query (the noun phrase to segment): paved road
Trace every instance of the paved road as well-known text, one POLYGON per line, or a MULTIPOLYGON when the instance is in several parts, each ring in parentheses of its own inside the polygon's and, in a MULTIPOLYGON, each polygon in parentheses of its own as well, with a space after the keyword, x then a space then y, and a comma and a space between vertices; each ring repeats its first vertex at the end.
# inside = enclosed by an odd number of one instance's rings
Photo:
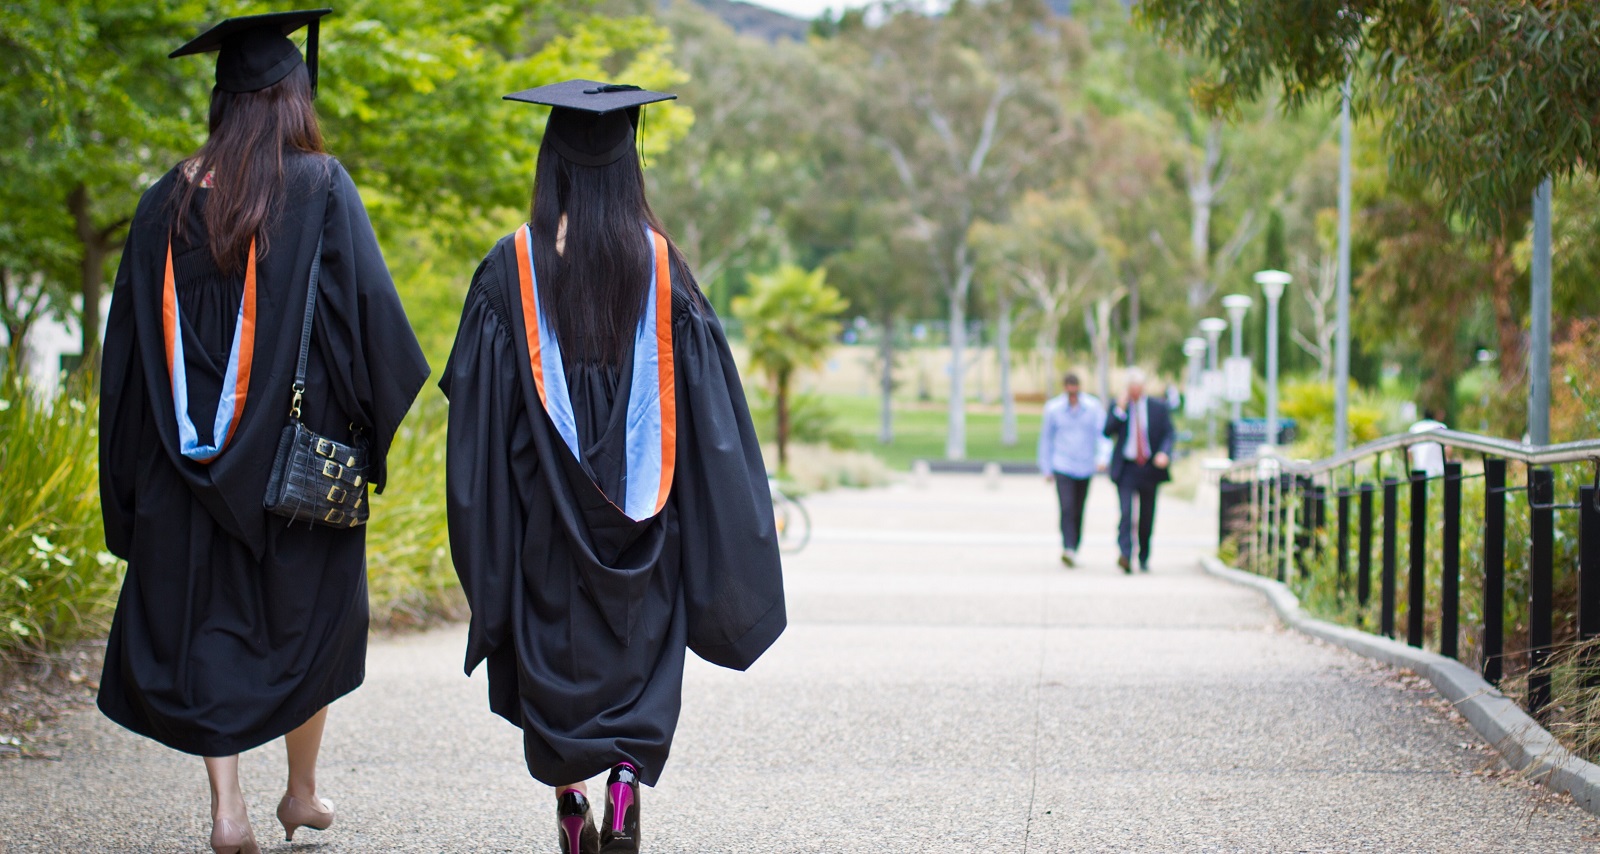
MULTIPOLYGON (((1258 595, 1199 574, 1193 557, 1206 543, 1210 516, 1177 500, 1163 505, 1152 574, 1126 578, 1113 564, 1114 495, 1103 481, 1092 490, 1085 567, 1068 572, 1054 560, 1052 491, 1036 478, 1007 478, 994 490, 977 477, 934 477, 925 485, 814 496, 815 542, 787 566, 792 628, 748 675, 692 663, 675 756, 659 789, 645 792, 645 831, 651 852, 1478 851, 1562 852, 1600 850, 1600 825, 1569 803, 1493 773, 1493 759, 1478 739, 1414 681, 1279 629, 1258 595)), ((341 806, 340 824, 277 851, 555 851, 551 797, 525 776, 517 732, 486 711, 483 679, 460 676, 460 627, 374 644, 366 687, 334 708, 321 785, 341 806)), ((206 829, 206 789, 200 763, 120 731, 88 710, 67 721, 62 762, 0 762, 0 851, 198 851, 206 829)), ((273 744, 243 760, 257 831, 269 831, 282 777, 282 750, 273 744)))

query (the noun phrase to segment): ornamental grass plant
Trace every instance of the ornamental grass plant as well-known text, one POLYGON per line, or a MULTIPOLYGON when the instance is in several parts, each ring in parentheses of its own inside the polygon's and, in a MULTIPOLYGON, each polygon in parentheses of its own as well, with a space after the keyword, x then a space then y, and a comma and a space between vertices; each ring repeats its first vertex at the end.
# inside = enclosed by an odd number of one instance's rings
MULTIPOLYGON (((55 394, 41 394, 13 371, 0 378, 0 590, 0 658, 28 658, 62 649, 77 641, 106 635, 126 565, 105 549, 98 488, 98 399, 89 382, 71 379, 55 394)), ((390 480, 385 495, 376 496, 369 535, 367 570, 374 628, 387 630, 414 628, 465 616, 464 603, 449 555, 444 500, 444 465, 447 410, 441 395, 424 393, 396 436, 389 457, 390 480)))
POLYGON ((81 382, 68 382, 54 396, 34 392, 18 374, 8 370, 0 381, 0 531, 0 656, 35 654, 106 633, 125 564, 105 550, 98 491, 97 396, 81 382))
POLYGON ((448 409, 445 398, 430 387, 426 387, 396 434, 387 459, 388 481, 383 495, 373 495, 368 541, 367 568, 373 626, 378 629, 397 630, 421 628, 442 620, 465 618, 468 612, 450 557, 446 513, 445 468, 448 409))

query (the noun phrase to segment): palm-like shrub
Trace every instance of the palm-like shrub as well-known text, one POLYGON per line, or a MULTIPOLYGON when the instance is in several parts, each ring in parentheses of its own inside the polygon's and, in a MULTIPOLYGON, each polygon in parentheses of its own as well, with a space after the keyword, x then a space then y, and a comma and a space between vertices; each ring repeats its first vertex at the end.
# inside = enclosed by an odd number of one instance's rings
POLYGON ((786 264, 766 274, 748 275, 749 293, 732 300, 732 313, 742 324, 753 367, 767 376, 773 396, 780 471, 787 466, 790 431, 790 389, 795 372, 819 365, 841 328, 835 318, 850 305, 836 289, 826 284, 826 270, 819 268, 809 272, 797 266, 786 264))

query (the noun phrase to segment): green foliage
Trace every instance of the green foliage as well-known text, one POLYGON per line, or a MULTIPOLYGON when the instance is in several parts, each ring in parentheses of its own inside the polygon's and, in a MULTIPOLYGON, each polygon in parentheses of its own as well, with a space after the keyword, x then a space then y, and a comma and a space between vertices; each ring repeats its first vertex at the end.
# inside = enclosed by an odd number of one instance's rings
MULTIPOLYGON (((533 170, 547 109, 500 100, 504 93, 572 77, 615 78, 650 88, 673 87, 682 77, 668 59, 667 33, 647 17, 614 17, 585 11, 583 6, 551 0, 517 4, 476 4, 453 0, 356 0, 326 20, 321 43, 323 84, 317 99, 330 150, 346 162, 385 238, 398 227, 426 232, 431 256, 480 258, 487 246, 522 220, 530 201, 533 170)), ((684 134, 692 117, 680 107, 651 107, 648 140, 659 151, 684 134)))
MULTIPOLYGON (((1383 527, 1382 486, 1373 495, 1374 512, 1369 600, 1364 604, 1359 601, 1358 498, 1352 496, 1348 571, 1342 577, 1337 570, 1336 502, 1330 494, 1326 529, 1317 532, 1290 564, 1289 585, 1309 613, 1332 622, 1376 633, 1381 626, 1383 527)), ((1556 722, 1552 729, 1567 745, 1593 760, 1600 736, 1594 689, 1577 678, 1593 645, 1576 643, 1575 632, 1579 535, 1577 513, 1556 512, 1553 536, 1556 722)), ((1526 482, 1526 470, 1516 465, 1508 467, 1509 491, 1505 494, 1504 665, 1506 678, 1500 687, 1515 698, 1525 689, 1528 664, 1530 512, 1525 492, 1515 490, 1526 482)), ((1481 631, 1484 616, 1483 539, 1484 480, 1474 477, 1477 462, 1469 460, 1462 485, 1458 637, 1458 659, 1471 668, 1480 669, 1483 655, 1481 631)), ((1403 640, 1409 620, 1411 510, 1405 458, 1399 452, 1364 461, 1356 470, 1337 472, 1335 487, 1347 488, 1392 477, 1401 478, 1395 508, 1397 557, 1394 625, 1403 640)), ((1425 524, 1424 649, 1440 649, 1443 548, 1441 536, 1443 505, 1442 487, 1438 481, 1429 483, 1425 524)), ((1556 502, 1576 500, 1579 487, 1590 485, 1592 473, 1586 465, 1566 465, 1555 468, 1556 502)), ((1248 533, 1227 547, 1229 562, 1262 574, 1276 575, 1276 568, 1263 559, 1251 560, 1248 533)), ((1288 499, 1299 512, 1298 496, 1288 499)))
POLYGON ((49 310, 59 314, 77 314, 67 298, 82 293, 86 350, 97 347, 99 299, 107 266, 122 243, 139 194, 183 152, 194 148, 205 115, 200 84, 185 74, 183 65, 164 58, 206 8, 200 2, 119 3, 102 0, 24 0, 0 7, 0 207, 7 211, 6 224, 0 227, 0 277, 41 281, 49 310))
POLYGON ((448 409, 444 397, 431 388, 425 388, 395 437, 388 456, 389 482, 383 495, 374 495, 368 538, 367 574, 374 625, 385 628, 416 627, 441 617, 464 617, 466 612, 449 551, 445 490, 445 464, 448 409))
POLYGON ((1593 133, 1592 118, 1600 109, 1600 19, 1585 0, 1346 0, 1321 4, 1317 14, 1308 15, 1304 6, 1275 0, 1145 0, 1137 9, 1142 20, 1172 42, 1200 52, 1216 65, 1193 89, 1198 100, 1209 108, 1228 112, 1276 83, 1287 106, 1297 108, 1336 88, 1350 75, 1358 107, 1392 114, 1386 139, 1399 165, 1428 181, 1443 196, 1450 211, 1464 214, 1485 234, 1511 234, 1521 228, 1534 187, 1547 176, 1566 178, 1600 163, 1600 135, 1593 133))
POLYGON ((848 302, 833 288, 826 284, 827 270, 820 268, 808 271, 794 265, 784 265, 767 274, 752 274, 748 277, 749 293, 733 300, 733 315, 741 322, 753 367, 774 378, 791 376, 797 370, 818 366, 841 329, 836 317, 848 308, 848 302))
POLYGON ((770 273, 749 275, 749 293, 732 300, 733 315, 741 322, 752 367, 768 376, 773 393, 780 467, 786 462, 787 446, 791 434, 789 393, 791 380, 797 371, 818 366, 842 327, 835 318, 848 308, 848 302, 833 288, 826 284, 826 270, 821 268, 809 272, 794 265, 784 265, 770 273))
MULTIPOLYGON (((1335 404, 1335 388, 1334 383, 1301 379, 1282 382, 1280 389, 1280 412, 1283 417, 1295 419, 1297 427, 1297 439, 1292 452, 1294 457, 1315 459, 1331 455, 1333 448, 1333 427, 1335 404)), ((1387 416, 1386 409, 1397 408, 1385 404, 1376 393, 1364 390, 1352 384, 1350 391, 1348 417, 1350 445, 1354 446, 1383 436, 1386 422, 1394 420, 1387 416)))
POLYGON ((98 492, 96 397, 72 388, 47 399, 31 392, 14 374, 0 379, 0 468, 7 484, 0 492, 0 654, 22 650, 41 651, 106 631, 123 572, 123 563, 105 551, 98 492))
MULTIPOLYGON (((790 395, 788 413, 789 439, 793 442, 827 447, 836 450, 847 450, 857 446, 861 438, 841 424, 834 407, 827 396, 810 392, 797 392, 790 395)), ((749 389, 749 404, 759 440, 764 444, 776 442, 777 417, 775 396, 766 388, 755 386, 749 389)))

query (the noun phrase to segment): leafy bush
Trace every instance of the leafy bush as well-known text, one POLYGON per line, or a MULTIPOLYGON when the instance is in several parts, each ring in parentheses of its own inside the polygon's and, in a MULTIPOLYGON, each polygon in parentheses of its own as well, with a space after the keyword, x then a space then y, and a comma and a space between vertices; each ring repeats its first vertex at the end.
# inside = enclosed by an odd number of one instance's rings
MULTIPOLYGON (((827 446, 839 450, 853 448, 857 438, 841 425, 838 417, 828 400, 819 394, 808 392, 792 393, 788 402, 790 438, 796 443, 827 446)), ((768 389, 755 385, 746 387, 752 418, 757 434, 763 445, 775 445, 777 418, 773 395, 768 389)))
MULTIPOLYGON (((1298 436, 1292 452, 1295 457, 1316 459, 1331 454, 1333 449, 1333 430, 1335 407, 1335 388, 1332 383, 1309 380, 1296 380, 1283 383, 1280 396, 1280 411, 1282 416, 1296 420, 1298 436)), ((1405 425, 1392 423, 1397 420, 1386 410, 1398 408, 1398 401, 1391 405, 1373 393, 1351 384, 1348 414, 1351 447, 1378 438, 1386 432, 1385 428, 1402 429, 1405 425)))
POLYGON ((6 481, 0 496, 0 654, 42 650, 106 632, 125 565, 105 550, 98 491, 97 446, 97 398, 90 392, 69 386, 53 397, 38 396, 18 375, 8 372, 0 384, 0 476, 6 481))
POLYGON ((396 435, 388 457, 389 482, 383 495, 374 496, 368 543, 367 571, 374 626, 381 628, 398 629, 424 626, 438 619, 465 617, 465 602, 450 558, 445 501, 445 464, 448 411, 444 397, 426 386, 396 435))

